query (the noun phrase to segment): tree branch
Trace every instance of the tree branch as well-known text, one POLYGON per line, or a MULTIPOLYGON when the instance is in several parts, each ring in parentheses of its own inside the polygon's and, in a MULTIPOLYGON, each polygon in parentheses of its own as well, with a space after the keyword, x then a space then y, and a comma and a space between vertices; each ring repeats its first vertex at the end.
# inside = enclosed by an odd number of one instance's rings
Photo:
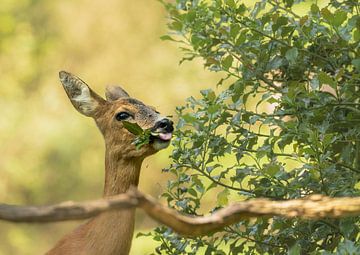
POLYGON ((360 215, 360 197, 352 197, 332 198, 320 195, 313 195, 300 199, 281 201, 273 201, 266 199, 255 199, 234 203, 209 215, 196 217, 183 215, 176 211, 160 204, 153 198, 140 192, 136 188, 131 188, 128 192, 114 197, 84 202, 65 202, 58 204, 47 206, 23 206, 0 204, 0 219, 5 221, 35 223, 36 222, 52 222, 79 219, 84 219, 92 217, 106 211, 138 207, 144 210, 148 216, 161 223, 171 228, 179 234, 192 237, 206 235, 212 232, 220 230, 225 227, 245 219, 256 217, 266 217, 281 216, 289 218, 298 217, 310 219, 324 218, 327 217, 335 218, 360 215))
POLYGON ((53 222, 69 220, 85 219, 90 218, 106 211, 137 207, 138 203, 138 199, 135 197, 130 195, 130 191, 127 193, 118 195, 110 198, 79 202, 68 201, 53 205, 43 206, 20 206, 16 205, 0 204, 0 220, 3 220, 15 222, 40 223, 47 222, 53 222))

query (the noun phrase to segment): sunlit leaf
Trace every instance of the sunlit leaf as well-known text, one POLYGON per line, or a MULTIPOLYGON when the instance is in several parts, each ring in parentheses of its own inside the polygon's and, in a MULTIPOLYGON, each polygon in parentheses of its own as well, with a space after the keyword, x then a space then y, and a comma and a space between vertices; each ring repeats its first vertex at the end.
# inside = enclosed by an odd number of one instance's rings
POLYGON ((217 202, 220 206, 224 206, 228 204, 228 198, 229 194, 230 194, 228 189, 224 189, 223 191, 218 193, 217 198, 217 202))

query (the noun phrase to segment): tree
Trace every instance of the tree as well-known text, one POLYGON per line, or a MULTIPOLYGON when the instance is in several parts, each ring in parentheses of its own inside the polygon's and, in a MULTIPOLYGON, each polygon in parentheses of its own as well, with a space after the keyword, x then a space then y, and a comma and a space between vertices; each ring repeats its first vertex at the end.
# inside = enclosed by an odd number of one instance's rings
MULTIPOLYGON (((170 16, 169 27, 170 32, 161 39, 178 42, 185 54, 181 62, 202 58, 206 69, 225 74, 214 89, 201 90, 201 96, 188 98, 184 106, 177 107, 178 125, 171 158, 173 162, 165 171, 174 175, 162 196, 166 198, 169 206, 186 214, 200 215, 215 211, 228 204, 230 200, 241 200, 262 197, 278 200, 300 198, 310 194, 322 194, 335 197, 359 196, 360 158, 360 47, 360 5, 357 0, 335 1, 321 4, 289 0, 279 0, 258 1, 252 6, 233 0, 178 0, 174 3, 163 2, 170 16), (307 11, 298 11, 299 5, 307 11)), ((149 234, 160 243, 155 251, 159 254, 234 254, 327 254, 334 252, 341 254, 356 254, 360 252, 359 239, 359 217, 339 219, 307 220, 275 217, 270 220, 261 218, 254 220, 244 220, 218 233, 210 233, 206 236, 192 239, 179 236, 166 227, 159 227, 149 234)))

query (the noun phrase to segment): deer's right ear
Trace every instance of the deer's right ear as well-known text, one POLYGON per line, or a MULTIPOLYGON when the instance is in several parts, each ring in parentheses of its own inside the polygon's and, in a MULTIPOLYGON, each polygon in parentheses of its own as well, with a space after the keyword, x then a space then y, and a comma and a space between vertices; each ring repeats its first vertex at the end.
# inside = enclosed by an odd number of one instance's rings
POLYGON ((59 77, 62 84, 71 102, 75 108, 77 110, 81 113, 89 117, 93 117, 99 109, 100 106, 105 105, 106 101, 90 89, 90 87, 83 81, 79 78, 72 74, 64 71, 59 72, 59 77))
POLYGON ((111 102, 111 101, 115 101, 121 98, 125 97, 129 97, 129 94, 122 88, 118 86, 107 86, 105 96, 106 94, 106 99, 111 102))

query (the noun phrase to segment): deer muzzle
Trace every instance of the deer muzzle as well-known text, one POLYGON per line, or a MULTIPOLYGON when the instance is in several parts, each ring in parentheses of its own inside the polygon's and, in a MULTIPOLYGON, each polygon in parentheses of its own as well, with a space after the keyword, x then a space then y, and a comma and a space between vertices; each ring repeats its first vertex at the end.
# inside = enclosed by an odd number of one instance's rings
POLYGON ((166 118, 163 118, 155 123, 154 127, 151 130, 151 135, 152 141, 155 142, 157 141, 162 142, 169 143, 172 137, 172 132, 174 131, 173 122, 170 120, 166 118))

